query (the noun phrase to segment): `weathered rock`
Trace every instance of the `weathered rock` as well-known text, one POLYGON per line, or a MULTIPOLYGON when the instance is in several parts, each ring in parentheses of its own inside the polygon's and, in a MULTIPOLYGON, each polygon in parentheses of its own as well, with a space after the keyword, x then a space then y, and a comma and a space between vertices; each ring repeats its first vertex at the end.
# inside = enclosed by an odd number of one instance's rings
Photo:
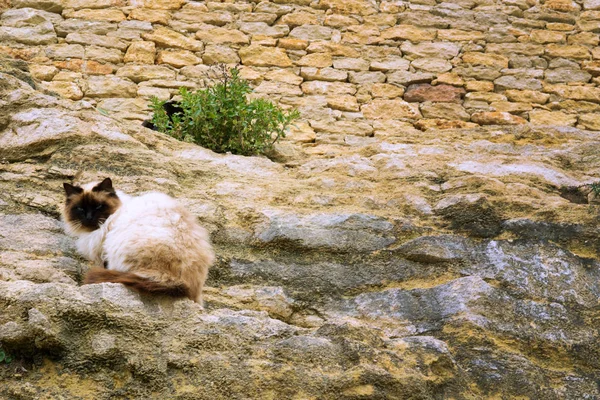
POLYGON ((225 46, 215 45, 208 45, 205 49, 202 59, 203 62, 208 65, 220 63, 231 64, 235 64, 239 63, 240 59, 236 51, 230 48, 225 46))
POLYGON ((273 48, 255 45, 251 45, 251 46, 240 49, 239 54, 241 60, 244 65, 261 66, 267 66, 288 67, 292 66, 292 63, 284 50, 279 48, 273 48))
POLYGON ((475 113, 471 116, 471 120, 476 123, 483 125, 512 125, 523 124, 527 122, 527 121, 520 117, 511 114, 507 112, 479 112, 475 113))
POLYGON ((574 126, 577 121, 577 115, 571 114, 567 114, 563 112, 559 111, 553 111, 553 112, 542 110, 535 110, 529 113, 529 118, 531 123, 537 125, 547 125, 570 126, 574 126))
POLYGON ((137 92, 137 85, 128 80, 117 77, 111 76, 102 77, 98 76, 99 77, 90 77, 87 82, 88 86, 84 94, 89 97, 135 97, 137 92))
POLYGON ((119 68, 116 73, 116 76, 128 78, 134 82, 139 82, 152 79, 162 79, 173 80, 176 76, 175 72, 167 67, 161 66, 142 66, 130 65, 119 68))
POLYGON ((224 43, 245 44, 249 44, 249 39, 242 31, 223 28, 213 28, 213 29, 202 31, 204 30, 199 30, 196 34, 196 38, 208 44, 220 44, 224 43))
POLYGON ((163 27, 158 27, 151 33, 141 34, 144 40, 155 42, 159 47, 173 47, 180 48, 192 51, 203 51, 203 46, 202 42, 192 39, 170 29, 163 27))
POLYGON ((434 119, 443 119, 456 120, 469 121, 470 115, 465 109, 462 105, 454 103, 449 103, 439 102, 433 103, 425 102, 420 106, 420 110, 425 118, 434 119))
POLYGON ((50 21, 44 21, 34 26, 18 27, 4 26, 0 26, 0 41, 7 42, 12 41, 24 44, 35 45, 43 45, 57 42, 57 37, 52 24, 50 21))
POLYGON ((123 60, 127 63, 133 62, 135 63, 150 64, 154 64, 156 53, 156 47, 154 42, 148 41, 136 41, 131 44, 128 48, 123 60))
POLYGON ((411 102, 424 102, 428 101, 435 102, 453 102, 460 103, 462 97, 466 93, 464 89, 448 85, 441 85, 433 86, 429 84, 415 84, 408 87, 404 95, 404 100, 411 102))
POLYGON ((363 105, 361 109, 366 118, 375 119, 400 119, 405 118, 414 119, 420 117, 418 110, 410 104, 400 99, 389 100, 375 99, 371 103, 363 105))
POLYGON ((127 50, 128 45, 124 40, 92 34, 84 33, 69 33, 66 37, 66 42, 68 43, 84 45, 94 45, 102 47, 113 48, 123 51, 127 50))

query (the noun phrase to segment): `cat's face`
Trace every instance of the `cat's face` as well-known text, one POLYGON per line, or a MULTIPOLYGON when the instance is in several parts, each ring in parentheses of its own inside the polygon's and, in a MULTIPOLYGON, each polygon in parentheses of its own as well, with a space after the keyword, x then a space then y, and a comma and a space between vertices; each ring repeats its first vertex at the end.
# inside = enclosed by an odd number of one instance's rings
POLYGON ((112 186, 112 182, 109 178, 105 178, 102 182, 97 184, 85 185, 84 187, 74 186, 68 183, 63 184, 66 196, 65 206, 63 212, 65 221, 73 233, 80 233, 91 232, 99 228, 106 220, 110 215, 117 211, 121 204, 121 202, 112 186))

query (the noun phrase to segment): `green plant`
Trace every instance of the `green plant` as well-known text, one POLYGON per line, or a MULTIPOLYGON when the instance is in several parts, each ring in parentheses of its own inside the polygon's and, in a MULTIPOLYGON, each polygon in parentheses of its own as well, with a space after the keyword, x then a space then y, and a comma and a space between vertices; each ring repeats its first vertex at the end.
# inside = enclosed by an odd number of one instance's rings
POLYGON ((185 88, 180 88, 181 101, 177 104, 182 110, 169 116, 164 106, 166 102, 152 97, 150 107, 154 111, 152 122, 158 130, 180 140, 195 143, 219 153, 229 152, 242 155, 252 155, 265 152, 278 140, 284 136, 289 125, 300 116, 298 110, 286 111, 264 99, 248 100, 247 95, 253 92, 248 82, 240 77, 238 68, 233 68, 228 71, 222 66, 217 83, 205 89, 192 92, 185 88))
POLYGON ((4 363, 8 364, 12 362, 13 358, 2 349, 0 347, 0 364, 3 363, 4 363))
POLYGON ((596 196, 600 195, 600 181, 591 184, 590 187, 592 191, 596 196))

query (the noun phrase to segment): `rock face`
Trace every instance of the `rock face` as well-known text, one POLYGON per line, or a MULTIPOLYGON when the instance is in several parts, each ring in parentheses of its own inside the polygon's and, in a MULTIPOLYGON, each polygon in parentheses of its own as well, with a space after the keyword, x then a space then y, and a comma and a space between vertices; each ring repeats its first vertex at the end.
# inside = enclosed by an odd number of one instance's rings
MULTIPOLYGON (((569 127, 504 126, 418 131, 399 115, 364 126, 336 120, 338 135, 322 135, 323 125, 303 123, 298 134, 280 145, 287 166, 263 158, 220 155, 188 143, 182 143, 129 122, 112 119, 85 100, 71 101, 40 92, 45 87, 29 76, 25 62, 3 60, 0 67, 0 111, 0 347, 12 360, 0 363, 0 397, 10 399, 39 398, 108 399, 120 398, 193 398, 446 399, 514 398, 575 399, 600 397, 600 350, 598 330, 600 289, 600 238, 597 227, 598 203, 588 203, 588 184, 598 179, 600 142, 596 134, 569 127), (110 176, 119 188, 132 194, 155 189, 179 197, 210 231, 219 258, 208 279, 205 311, 191 301, 143 296, 117 284, 79 285, 88 264, 75 252, 73 240, 63 234, 58 211, 63 200, 61 183, 77 177, 84 181, 110 176), (401 135, 378 135, 382 131, 401 131, 401 135)), ((100 108, 135 112, 133 100, 106 98, 100 108)), ((128 80, 129 73, 120 78, 97 77, 99 88, 121 90, 107 83, 128 80)), ((328 7, 354 7, 370 15, 370 3, 328 3, 328 7)), ((271 73, 269 82, 294 82, 293 74, 271 73)), ((392 35, 428 35, 427 31, 397 30, 392 35)), ((166 68, 140 68, 145 78, 166 68)), ((320 35, 323 31, 300 30, 298 36, 320 35)), ((411 104, 399 98, 393 112, 411 104)))

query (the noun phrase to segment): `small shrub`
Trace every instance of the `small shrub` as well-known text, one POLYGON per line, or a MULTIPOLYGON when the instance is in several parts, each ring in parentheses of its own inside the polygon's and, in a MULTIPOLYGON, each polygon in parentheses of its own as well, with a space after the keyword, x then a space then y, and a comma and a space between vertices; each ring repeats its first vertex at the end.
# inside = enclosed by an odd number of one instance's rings
POLYGON ((218 82, 208 88, 192 92, 180 87, 181 100, 178 105, 182 111, 171 115, 166 112, 164 106, 167 101, 160 101, 156 98, 151 98, 151 107, 154 112, 152 122, 157 130, 180 140, 195 143, 219 153, 229 152, 242 155, 252 155, 262 153, 272 147, 275 142, 285 136, 286 129, 299 115, 298 110, 286 111, 264 99, 247 100, 247 95, 253 91, 248 82, 239 76, 239 70, 235 68, 228 70, 222 68, 218 82))

